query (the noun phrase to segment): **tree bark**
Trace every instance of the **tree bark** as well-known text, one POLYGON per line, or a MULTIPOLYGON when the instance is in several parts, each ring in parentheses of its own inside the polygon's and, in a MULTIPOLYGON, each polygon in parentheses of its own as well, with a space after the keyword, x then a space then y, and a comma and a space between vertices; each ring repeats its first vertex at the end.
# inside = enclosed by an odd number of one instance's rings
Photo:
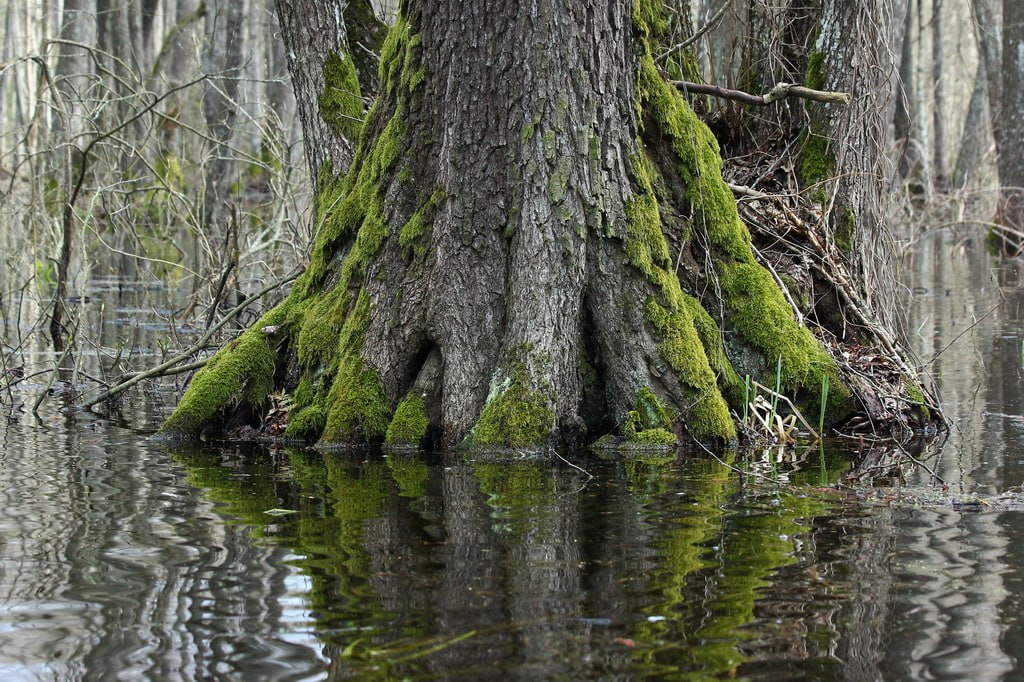
POLYGON ((345 171, 352 159, 352 131, 357 129, 361 118, 363 108, 357 80, 351 77, 354 73, 343 16, 332 3, 326 3, 321 0, 274 0, 295 94, 297 109, 302 126, 307 163, 314 183, 323 169, 332 177, 345 171), (322 112, 319 101, 329 86, 335 91, 332 100, 340 103, 333 119, 322 112), (336 78, 329 85, 325 65, 333 60, 336 78))
MULTIPOLYGON (((491 1, 424 0, 406 5, 381 52, 381 97, 370 113, 348 176, 320 194, 323 220, 306 272, 283 304, 211 361, 194 382, 163 431, 185 437, 257 418, 274 387, 294 393, 287 434, 331 444, 385 440, 393 444, 419 444, 432 436, 441 444, 520 448, 591 440, 603 434, 635 444, 666 446, 684 437, 728 440, 737 436, 731 409, 742 411, 744 373, 817 406, 823 384, 829 384, 829 417, 846 416, 854 406, 836 364, 807 328, 800 325, 772 275, 755 261, 748 233, 723 178, 717 142, 655 66, 649 45, 667 30, 660 2, 607 3, 598 8, 564 0, 540 0, 529 5, 491 1)), ((873 205, 850 187, 848 200, 873 205)), ((855 167, 844 155, 839 167, 855 167)))
POLYGON ((817 130, 828 142, 823 150, 805 147, 804 154, 825 153, 825 166, 831 166, 830 177, 822 182, 821 187, 829 238, 848 263, 866 309, 873 311, 890 333, 895 333, 900 327, 891 236, 882 221, 883 193, 888 176, 884 145, 887 138, 885 115, 896 69, 890 50, 898 18, 887 14, 889 4, 883 0, 854 3, 829 0, 824 3, 817 46, 822 89, 849 92, 852 97, 851 105, 840 107, 834 105, 818 106, 811 111, 812 131, 817 130))
POLYGON ((205 172, 203 225, 210 235, 228 234, 227 216, 232 156, 228 146, 235 128, 234 123, 238 111, 244 36, 245 1, 215 3, 206 16, 206 50, 203 67, 204 71, 211 79, 203 95, 203 113, 211 146, 205 172))
POLYGON ((998 142, 999 170, 1001 190, 1000 221, 1016 230, 1024 229, 1024 4, 1010 0, 1003 0, 1002 68, 1002 101, 999 109, 998 142))
POLYGON ((908 0, 903 19, 904 26, 899 69, 899 80, 896 92, 896 104, 894 114, 894 136, 900 152, 898 166, 900 177, 909 178, 919 171, 919 154, 914 138, 914 121, 917 103, 911 86, 915 81, 915 71, 914 58, 915 54, 913 32, 916 3, 921 0, 908 0))
POLYGON ((931 22, 932 40, 931 79, 933 100, 932 111, 933 148, 932 169, 933 186, 941 192, 946 189, 945 146, 945 122, 946 111, 944 74, 943 70, 944 38, 942 26, 942 0, 933 0, 931 22))

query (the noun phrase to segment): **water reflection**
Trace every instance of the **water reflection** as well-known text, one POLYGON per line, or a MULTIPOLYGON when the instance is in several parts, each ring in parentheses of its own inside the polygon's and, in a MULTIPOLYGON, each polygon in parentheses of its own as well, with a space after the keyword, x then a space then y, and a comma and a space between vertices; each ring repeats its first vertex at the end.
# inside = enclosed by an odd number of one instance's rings
POLYGON ((324 669, 302 626, 306 623, 303 580, 284 560, 288 550, 254 543, 247 527, 227 524, 202 492, 186 482, 186 473, 159 448, 152 448, 135 434, 97 423, 67 427, 55 422, 33 427, 8 422, 0 430, 0 465, 2 469, 0 533, 0 673, 1 679, 210 679, 225 671, 250 670, 254 676, 304 677, 294 673, 324 669))
MULTIPOLYGON (((1024 290, 1018 263, 999 263, 952 232, 938 232, 922 242, 910 264, 912 339, 936 379, 956 428, 943 447, 918 444, 912 452, 925 467, 893 467, 891 448, 828 447, 654 457, 497 458, 369 452, 325 453, 205 444, 195 449, 155 445, 141 433, 161 422, 167 402, 152 391, 125 405, 123 422, 45 413, 39 421, 12 410, 0 433, 0 679, 492 679, 499 676, 542 679, 1012 679, 1022 674, 1017 652, 1024 650, 1024 526, 1019 511, 967 512, 943 502, 951 497, 994 494, 1024 483, 1024 290), (839 478, 860 481, 856 491, 833 488, 839 478), (868 490, 870 481, 894 487, 868 490)), ((139 315, 150 303, 120 299, 121 313, 98 294, 109 305, 103 345, 115 348, 120 337, 112 318, 139 315)), ((84 371, 101 372, 98 358, 84 354, 84 371)), ((140 343, 158 333, 133 329, 140 343)))
MULTIPOLYGON (((223 455, 217 463, 208 452, 178 453, 178 459, 226 510, 297 553, 293 563, 311 578, 310 607, 333 676, 378 674, 417 678, 506 675, 547 679, 590 679, 639 675, 731 675, 773 671, 814 675, 836 667, 838 589, 821 561, 816 519, 830 514, 829 498, 786 492, 777 486, 744 482, 727 463, 709 459, 587 459, 580 468, 543 459, 465 459, 453 454, 433 462, 411 455, 333 454, 325 458, 296 451, 277 456, 278 472, 255 477, 252 463, 223 455), (267 510, 289 510, 268 524, 267 510)), ((828 532, 823 538, 833 543, 842 538, 828 532)), ((807 475, 819 480, 823 472, 809 469, 807 475)))

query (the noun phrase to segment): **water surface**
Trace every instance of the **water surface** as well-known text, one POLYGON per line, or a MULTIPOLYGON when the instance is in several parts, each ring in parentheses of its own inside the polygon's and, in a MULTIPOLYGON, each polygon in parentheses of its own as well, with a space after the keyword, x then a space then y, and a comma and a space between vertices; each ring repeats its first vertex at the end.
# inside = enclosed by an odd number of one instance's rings
MULTIPOLYGON (((166 390, 141 392, 126 403, 119 420, 11 410, 0 431, 0 679, 491 679, 501 676, 517 679, 1020 679, 1024 633, 1019 616, 1024 596, 1024 521, 1019 512, 965 511, 941 500, 991 495, 1024 484, 1023 290, 1016 263, 998 263, 954 232, 939 232, 923 241, 911 260, 911 340, 937 381, 956 427, 943 447, 914 446, 925 467, 879 470, 866 479, 900 483, 901 489, 837 491, 834 487, 855 461, 891 458, 891 451, 857 451, 856 443, 763 452, 683 453, 678 457, 497 458, 367 452, 321 453, 231 445, 168 448, 145 437, 165 415, 172 396, 166 390), (920 491, 929 491, 939 503, 913 504, 920 491)), ((151 306, 123 302, 104 329, 139 329, 140 346, 158 348, 159 330, 131 324, 151 306)))

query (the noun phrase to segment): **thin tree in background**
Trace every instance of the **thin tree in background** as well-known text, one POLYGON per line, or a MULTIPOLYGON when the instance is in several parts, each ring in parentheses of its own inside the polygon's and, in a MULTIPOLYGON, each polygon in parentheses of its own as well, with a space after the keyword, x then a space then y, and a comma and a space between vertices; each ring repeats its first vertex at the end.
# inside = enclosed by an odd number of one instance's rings
POLYGON ((1003 20, 1001 85, 1002 89, 997 130, 1000 186, 1002 191, 999 214, 1000 221, 1018 232, 1024 232, 1024 4, 1015 0, 1003 0, 1003 20))

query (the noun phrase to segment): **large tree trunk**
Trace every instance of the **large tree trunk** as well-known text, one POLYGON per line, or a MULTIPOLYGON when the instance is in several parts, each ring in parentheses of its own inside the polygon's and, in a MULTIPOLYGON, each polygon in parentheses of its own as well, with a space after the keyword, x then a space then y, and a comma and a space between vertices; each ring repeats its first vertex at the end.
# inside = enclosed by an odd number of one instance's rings
POLYGON ((744 396, 741 374, 749 375, 816 406, 823 383, 829 383, 829 414, 834 419, 849 414, 853 402, 834 361, 806 327, 799 324, 771 273, 755 261, 749 236, 722 176, 717 141, 655 67, 649 44, 667 31, 659 2, 609 2, 600 9, 567 0, 542 0, 528 5, 491 1, 423 0, 406 5, 381 54, 381 97, 371 112, 349 175, 320 196, 324 219, 307 270, 286 301, 216 357, 195 379, 164 431, 182 437, 255 419, 274 386, 294 392, 287 434, 331 444, 378 440, 417 444, 432 433, 442 444, 464 443, 486 447, 533 447, 611 434, 640 444, 671 444, 681 437, 732 439, 744 396))

